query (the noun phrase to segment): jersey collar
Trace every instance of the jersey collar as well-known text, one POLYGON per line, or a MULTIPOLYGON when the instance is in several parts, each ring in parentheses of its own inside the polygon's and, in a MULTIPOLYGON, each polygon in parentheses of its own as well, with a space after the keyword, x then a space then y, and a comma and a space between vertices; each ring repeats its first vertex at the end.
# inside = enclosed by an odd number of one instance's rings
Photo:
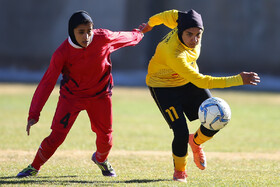
MULTIPOLYGON (((73 43, 69 35, 68 37, 68 41, 71 46, 77 49, 81 49, 84 47, 81 47, 73 43)), ((93 33, 92 36, 91 36, 89 44, 91 43, 94 35, 93 33)))

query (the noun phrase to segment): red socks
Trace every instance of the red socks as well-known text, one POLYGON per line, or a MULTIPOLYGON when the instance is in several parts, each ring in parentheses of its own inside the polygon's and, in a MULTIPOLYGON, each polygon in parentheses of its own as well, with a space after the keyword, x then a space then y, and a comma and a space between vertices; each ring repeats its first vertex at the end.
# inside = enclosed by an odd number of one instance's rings
POLYGON ((68 134, 52 131, 50 135, 43 140, 32 163, 31 165, 35 168, 35 169, 40 170, 40 168, 54 153, 58 147, 62 144, 65 139, 67 135, 68 134))

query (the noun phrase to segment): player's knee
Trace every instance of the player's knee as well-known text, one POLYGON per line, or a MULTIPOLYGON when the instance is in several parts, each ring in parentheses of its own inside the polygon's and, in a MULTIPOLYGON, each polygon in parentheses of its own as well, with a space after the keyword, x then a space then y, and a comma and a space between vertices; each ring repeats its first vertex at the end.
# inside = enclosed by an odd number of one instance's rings
POLYGON ((176 146, 183 148, 186 148, 188 146, 189 134, 189 133, 185 131, 181 131, 181 132, 174 133, 174 136, 173 143, 177 145, 176 146))
POLYGON ((185 156, 188 150, 188 133, 178 133, 174 138, 172 144, 172 149, 174 155, 175 153, 175 155, 180 157, 185 156))
POLYGON ((189 137, 189 132, 185 130, 182 130, 174 132, 174 139, 178 140, 176 141, 184 142, 188 143, 189 137))
POLYGON ((52 132, 45 140, 46 140, 46 144, 50 147, 55 148, 59 147, 64 141, 67 135, 68 134, 53 131, 52 132))
POLYGON ((183 135, 176 137, 177 140, 185 144, 187 144, 189 139, 188 136, 184 135, 183 135))
POLYGON ((100 144, 101 144, 107 147, 112 147, 113 143, 113 140, 111 132, 110 134, 102 135, 104 136, 98 135, 97 138, 97 143, 100 144))

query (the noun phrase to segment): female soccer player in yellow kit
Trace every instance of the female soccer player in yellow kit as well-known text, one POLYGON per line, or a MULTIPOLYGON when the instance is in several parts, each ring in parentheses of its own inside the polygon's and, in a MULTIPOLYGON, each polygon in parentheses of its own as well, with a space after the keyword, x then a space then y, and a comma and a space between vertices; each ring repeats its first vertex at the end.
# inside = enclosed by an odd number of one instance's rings
POLYGON ((200 145, 213 137, 219 131, 214 131, 207 129, 201 125, 195 134, 189 134, 189 132, 185 116, 191 121, 198 119, 198 108, 203 101, 212 96, 208 89, 217 88, 222 88, 249 84, 256 85, 260 80, 259 76, 253 72, 243 72, 235 76, 221 77, 213 77, 199 73, 197 64, 197 60, 200 54, 201 43, 201 39, 204 29, 202 19, 200 14, 193 10, 186 12, 181 12, 177 10, 168 10, 150 17, 148 22, 142 30, 143 34, 149 31, 155 26, 163 24, 172 29, 157 46, 155 53, 149 63, 146 82, 155 101, 162 114, 172 130, 174 134, 174 138, 172 144, 172 149, 174 165, 174 171, 173 180, 182 182, 186 182, 186 170, 188 150, 188 142, 192 149, 194 157, 194 161, 199 169, 205 170, 206 166, 206 159, 204 151, 200 145))

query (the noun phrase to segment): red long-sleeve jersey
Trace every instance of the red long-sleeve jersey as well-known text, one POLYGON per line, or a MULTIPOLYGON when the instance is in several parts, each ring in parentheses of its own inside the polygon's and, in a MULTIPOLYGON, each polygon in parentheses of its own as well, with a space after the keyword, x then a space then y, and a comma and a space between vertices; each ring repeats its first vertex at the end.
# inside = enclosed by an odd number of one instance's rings
POLYGON ((33 96, 29 112, 28 120, 31 119, 39 120, 40 113, 48 98, 53 90, 59 76, 61 73, 63 78, 60 85, 60 95, 69 99, 84 98, 91 98, 106 94, 111 94, 111 89, 113 85, 111 70, 112 66, 110 58, 110 54, 117 49, 128 46, 133 46, 137 44, 141 41, 143 34, 136 30, 129 32, 114 32, 104 29, 93 29, 93 37, 91 42, 87 48, 81 48, 72 43, 70 38, 66 39, 53 54, 48 68, 40 82, 33 96))

